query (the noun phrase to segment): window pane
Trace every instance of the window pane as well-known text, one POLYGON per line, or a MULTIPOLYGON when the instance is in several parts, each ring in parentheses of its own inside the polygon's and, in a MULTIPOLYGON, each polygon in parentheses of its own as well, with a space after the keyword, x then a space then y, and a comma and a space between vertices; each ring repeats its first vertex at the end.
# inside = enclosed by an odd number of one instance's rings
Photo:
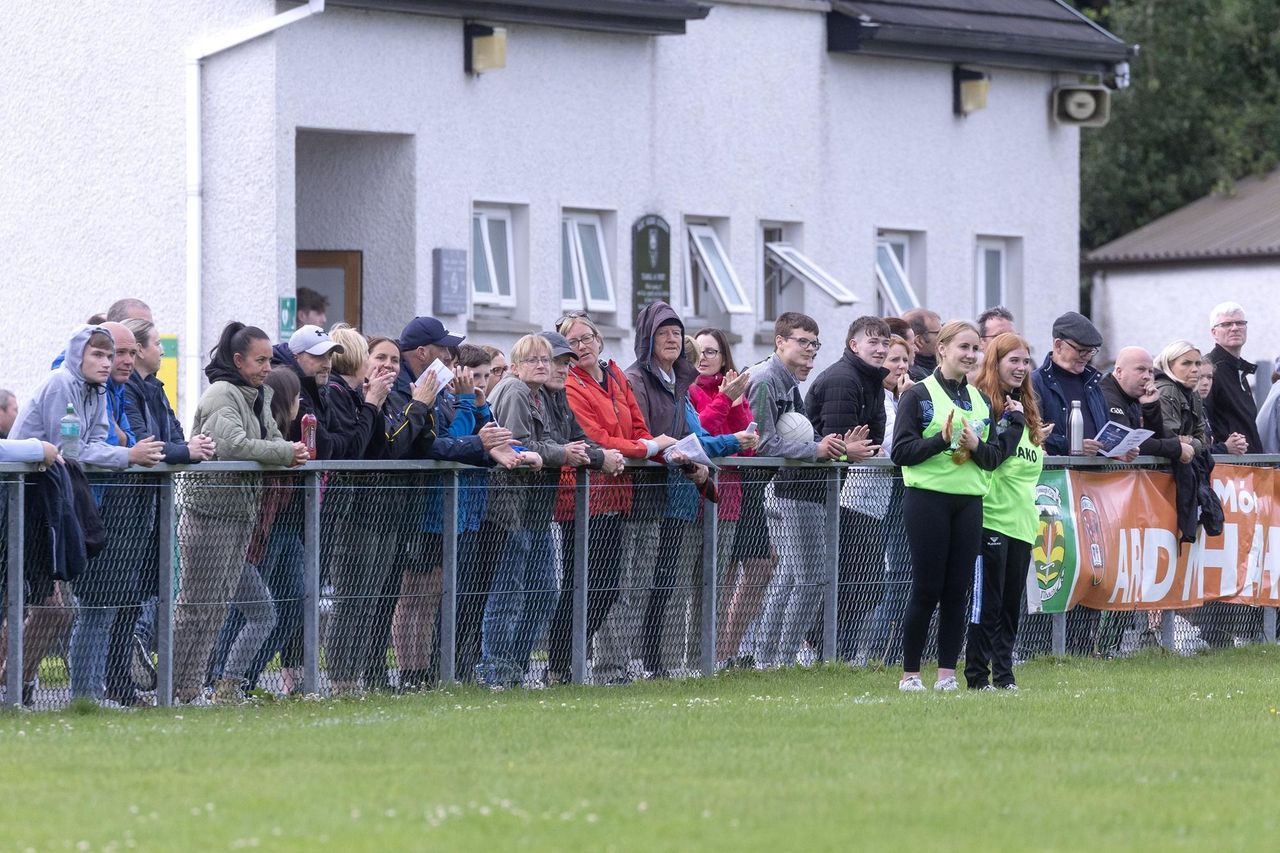
POLYGON ((1000 303, 1002 299, 1002 250, 987 247, 984 251, 984 282, 985 304, 982 308, 992 307, 1000 303))
POLYGON ((906 244, 903 242, 895 241, 888 244, 904 270, 907 268, 906 249, 906 244))
POLYGON ((697 238, 709 266, 711 274, 720 282, 726 302, 726 308, 745 307, 745 302, 733 284, 734 280, 724 259, 718 251, 715 241, 708 235, 703 234, 697 238))
POLYGON ((494 218, 488 218, 488 231, 496 278, 497 292, 504 296, 511 295, 510 267, 508 237, 508 224, 506 220, 494 218))
POLYGON ((488 257, 485 247, 483 228, 483 218, 478 216, 473 218, 473 249, 472 253, 473 283, 473 290, 479 294, 493 294, 493 287, 489 274, 488 257))
POLYGON ((588 295, 590 299, 605 302, 610 301, 610 296, 603 259, 601 253, 598 231, 593 223, 579 222, 577 228, 585 270, 588 295))
POLYGON ((896 262, 896 257, 889 244, 882 242, 877 245, 877 272, 890 300, 895 304, 897 314, 919 306, 909 283, 900 273, 900 267, 896 262))
POLYGON ((579 299, 575 282, 576 270, 575 254, 572 243, 573 237, 569 221, 562 221, 562 300, 574 302, 579 299))

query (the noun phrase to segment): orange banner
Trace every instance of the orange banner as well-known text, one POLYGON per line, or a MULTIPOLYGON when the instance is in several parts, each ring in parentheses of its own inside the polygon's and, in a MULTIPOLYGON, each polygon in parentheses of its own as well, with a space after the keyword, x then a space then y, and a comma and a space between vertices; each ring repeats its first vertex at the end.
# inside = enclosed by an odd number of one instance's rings
POLYGON ((1280 510, 1274 497, 1280 485, 1280 473, 1272 469, 1218 464, 1213 471, 1213 488, 1223 507, 1225 517, 1222 535, 1207 537, 1202 527, 1195 543, 1180 543, 1177 522, 1176 493, 1172 474, 1145 470, 1109 472, 1070 471, 1067 500, 1074 522, 1077 558, 1069 603, 1102 610, 1154 610, 1193 607, 1214 599, 1260 606, 1280 606, 1280 510))

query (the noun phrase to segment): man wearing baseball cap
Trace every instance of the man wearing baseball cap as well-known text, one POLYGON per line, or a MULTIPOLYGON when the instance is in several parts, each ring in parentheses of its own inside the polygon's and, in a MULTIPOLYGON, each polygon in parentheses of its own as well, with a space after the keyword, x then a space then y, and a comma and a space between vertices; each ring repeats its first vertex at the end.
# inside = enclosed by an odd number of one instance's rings
POLYGON ((287 343, 273 346, 272 367, 287 366, 297 374, 301 385, 300 403, 298 413, 291 425, 287 436, 290 441, 301 441, 301 420, 305 414, 313 414, 317 420, 316 441, 316 457, 320 459, 333 459, 334 445, 327 417, 325 390, 332 368, 332 354, 344 352, 343 347, 331 339, 327 332, 315 325, 304 325, 293 334, 287 343))
POLYGON ((1084 454, 1091 456, 1098 454, 1099 445, 1093 438, 1108 421, 1106 398, 1100 383, 1104 375, 1089 363, 1100 350, 1103 343, 1102 335, 1090 320, 1073 310, 1058 317, 1052 326, 1053 338, 1052 349, 1041 366, 1032 375, 1033 384, 1038 396, 1043 420, 1054 427, 1044 446, 1050 455, 1069 455, 1068 420, 1073 401, 1080 401, 1084 422, 1084 454))

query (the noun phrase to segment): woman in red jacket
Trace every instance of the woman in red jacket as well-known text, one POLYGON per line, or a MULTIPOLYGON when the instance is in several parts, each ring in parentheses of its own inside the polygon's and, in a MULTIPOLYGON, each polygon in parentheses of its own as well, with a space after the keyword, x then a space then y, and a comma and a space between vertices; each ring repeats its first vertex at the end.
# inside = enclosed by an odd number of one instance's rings
MULTIPOLYGON (((592 480, 590 502, 592 514, 608 508, 626 516, 617 560, 610 559, 612 577, 602 579, 601 610, 608 598, 617 595, 594 639, 593 675, 596 683, 624 683, 629 680, 629 665, 638 647, 638 628, 642 624, 652 586, 658 540, 657 533, 666 487, 642 488, 637 496, 630 475, 625 473, 607 482, 592 480)), ((576 311, 562 317, 556 327, 579 357, 566 382, 568 402, 586 435, 603 448, 619 450, 628 459, 640 460, 657 457, 676 440, 668 436, 651 436, 621 367, 611 360, 600 360, 604 341, 597 326, 584 312, 576 311)))
MULTIPOLYGON (((729 630, 730 604, 741 595, 746 581, 761 576, 750 561, 769 560, 770 554, 763 504, 768 471, 746 467, 741 470, 725 467, 718 473, 719 509, 717 640, 717 660, 736 663, 737 648, 741 640, 740 632, 729 630), (755 477, 757 471, 766 478, 755 477)), ((699 357, 695 361, 699 376, 689 393, 704 428, 712 434, 732 434, 745 430, 753 421, 752 411, 745 396, 749 380, 747 372, 737 373, 728 338, 721 329, 704 327, 693 335, 699 357)), ((754 450, 745 450, 739 456, 753 456, 754 450)))

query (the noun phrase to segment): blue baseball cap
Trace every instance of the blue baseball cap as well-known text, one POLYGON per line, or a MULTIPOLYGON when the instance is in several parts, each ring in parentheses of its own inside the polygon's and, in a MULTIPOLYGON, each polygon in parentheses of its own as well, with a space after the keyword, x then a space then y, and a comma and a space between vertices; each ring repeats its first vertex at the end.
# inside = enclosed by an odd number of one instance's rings
POLYGON ((426 316, 417 316, 404 327, 399 338, 399 346, 402 351, 414 350, 422 346, 438 345, 448 347, 456 347, 465 340, 465 335, 453 335, 437 318, 426 316))

